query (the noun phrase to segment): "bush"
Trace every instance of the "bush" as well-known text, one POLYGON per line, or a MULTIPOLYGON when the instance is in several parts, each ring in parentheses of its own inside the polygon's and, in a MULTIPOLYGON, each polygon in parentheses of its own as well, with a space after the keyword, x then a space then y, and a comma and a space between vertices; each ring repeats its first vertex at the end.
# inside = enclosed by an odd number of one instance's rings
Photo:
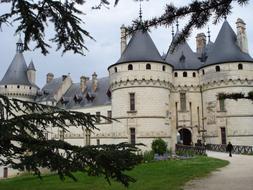
POLYGON ((160 138, 156 139, 152 142, 152 148, 153 152, 159 155, 163 155, 166 151, 167 149, 167 145, 165 141, 160 138))
POLYGON ((152 151, 145 151, 143 155, 143 160, 145 163, 150 162, 152 162, 154 159, 154 152, 152 151))

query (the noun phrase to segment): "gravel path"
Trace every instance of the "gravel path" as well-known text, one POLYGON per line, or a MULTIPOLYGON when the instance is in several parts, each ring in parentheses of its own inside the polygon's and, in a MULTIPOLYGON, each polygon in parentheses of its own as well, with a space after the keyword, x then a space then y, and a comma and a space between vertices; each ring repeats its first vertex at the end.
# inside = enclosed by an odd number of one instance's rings
POLYGON ((211 173, 208 177, 200 179, 190 181, 185 185, 184 190, 253 190, 253 156, 239 155, 233 155, 233 157, 229 157, 228 154, 224 153, 214 152, 207 152, 208 156, 225 160, 227 160, 231 163, 229 165, 216 171, 211 173))

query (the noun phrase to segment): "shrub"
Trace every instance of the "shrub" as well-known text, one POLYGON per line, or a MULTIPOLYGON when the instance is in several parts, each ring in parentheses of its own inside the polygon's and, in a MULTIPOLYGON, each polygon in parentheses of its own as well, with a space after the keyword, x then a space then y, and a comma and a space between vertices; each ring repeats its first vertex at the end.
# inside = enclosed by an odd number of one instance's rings
POLYGON ((154 152, 152 151, 145 151, 143 155, 143 160, 145 163, 150 162, 152 162, 154 159, 154 152))
POLYGON ((156 139, 152 142, 152 148, 153 152, 159 155, 163 155, 166 151, 167 149, 167 145, 165 141, 160 138, 156 139))

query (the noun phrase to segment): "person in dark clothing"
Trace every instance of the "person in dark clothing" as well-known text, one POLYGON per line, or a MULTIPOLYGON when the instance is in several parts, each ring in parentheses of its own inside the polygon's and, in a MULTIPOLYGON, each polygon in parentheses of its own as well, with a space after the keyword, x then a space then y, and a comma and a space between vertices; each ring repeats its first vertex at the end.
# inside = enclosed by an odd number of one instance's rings
POLYGON ((229 153, 229 156, 232 157, 233 144, 232 146, 231 142, 229 142, 226 148, 226 149, 229 153))

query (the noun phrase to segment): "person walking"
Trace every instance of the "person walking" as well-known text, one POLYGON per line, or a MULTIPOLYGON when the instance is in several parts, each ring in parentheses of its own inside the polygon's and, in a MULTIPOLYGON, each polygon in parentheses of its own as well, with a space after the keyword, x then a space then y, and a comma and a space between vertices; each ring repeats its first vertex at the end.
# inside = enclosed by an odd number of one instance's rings
POLYGON ((231 142, 229 142, 226 148, 226 149, 229 153, 229 156, 232 157, 233 144, 232 146, 231 142))

